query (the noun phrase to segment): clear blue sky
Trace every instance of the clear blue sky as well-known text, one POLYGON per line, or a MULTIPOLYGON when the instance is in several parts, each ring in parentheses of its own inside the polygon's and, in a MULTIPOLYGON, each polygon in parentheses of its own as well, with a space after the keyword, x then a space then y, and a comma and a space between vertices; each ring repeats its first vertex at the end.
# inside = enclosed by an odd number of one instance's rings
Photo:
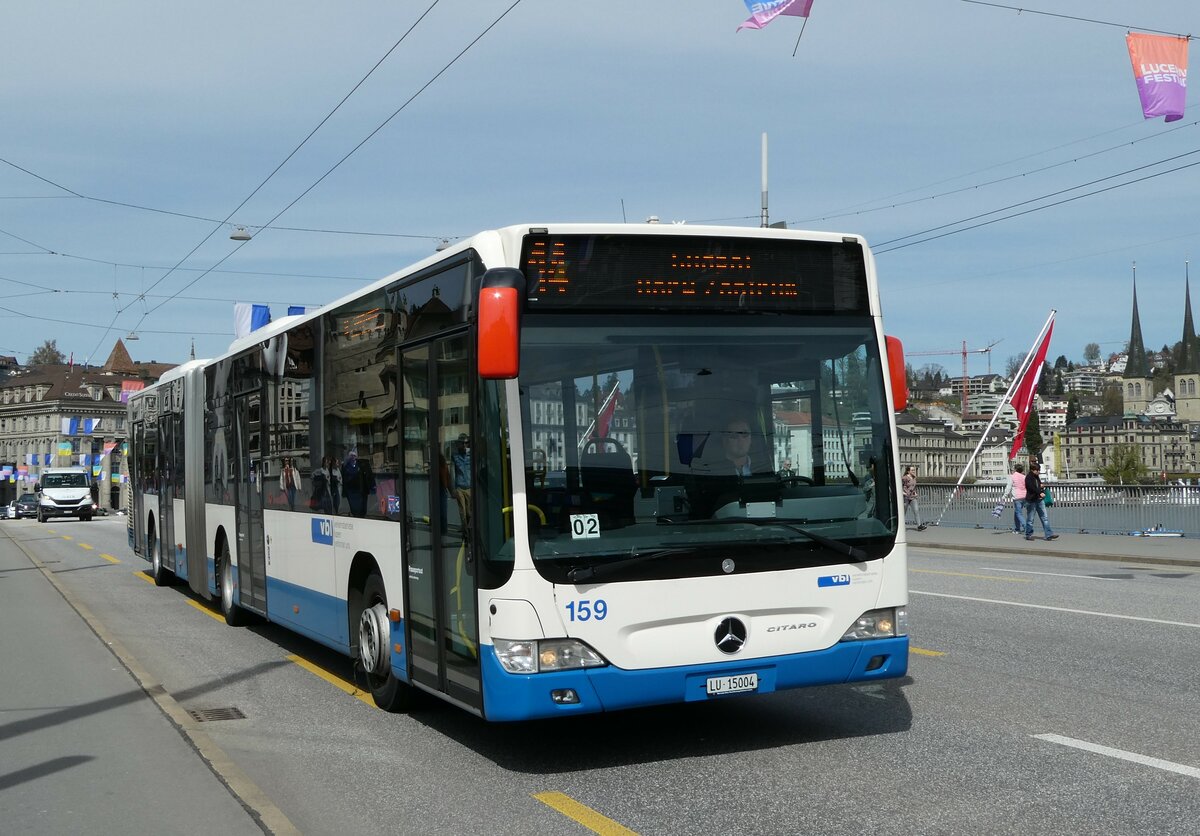
MULTIPOLYGON (((1195 257, 1197 299, 1200 281, 1200 106, 1175 123, 1142 120, 1123 29, 1200 32, 1200 5, 1182 0, 1132 4, 1110 0, 1041 0, 1024 12, 956 0, 816 0, 795 57, 791 57, 804 20, 782 17, 763 30, 734 33, 746 10, 738 0, 579 3, 522 0, 456 62, 455 57, 512 5, 512 0, 441 0, 347 102, 242 208, 238 208, 432 3, 216 2, 189 4, 115 0, 101 4, 46 0, 8 5, 1 42, 5 70, 0 105, 0 306, 0 352, 24 359, 49 337, 78 361, 104 362, 117 338, 136 328, 142 339, 127 344, 135 359, 172 362, 224 352, 232 336, 234 301, 269 303, 277 317, 291 304, 322 304, 429 254, 439 240, 517 222, 683 220, 758 225, 761 136, 770 135, 770 219, 803 228, 861 233, 877 251, 887 329, 912 352, 996 345, 993 370, 1027 349, 1052 306, 1060 311, 1050 355, 1079 359, 1088 341, 1114 352, 1129 337, 1132 261, 1148 349, 1180 339, 1185 260, 1195 257), (311 187, 273 226, 387 234, 353 235, 271 228, 238 249, 227 224, 264 225, 311 187), (1144 181, 903 248, 901 244, 1028 209, 1140 178, 1144 181), (316 182, 400 108, 397 115, 314 188, 316 182)), ((959 358, 910 358, 959 370, 959 358)), ((986 358, 974 355, 971 373, 986 371, 986 358)))

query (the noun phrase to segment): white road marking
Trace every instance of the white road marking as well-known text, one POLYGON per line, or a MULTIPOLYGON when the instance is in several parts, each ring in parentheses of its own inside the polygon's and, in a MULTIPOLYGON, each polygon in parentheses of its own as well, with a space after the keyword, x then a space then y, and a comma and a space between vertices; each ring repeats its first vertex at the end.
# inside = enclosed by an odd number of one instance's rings
POLYGON ((1054 734, 1032 735, 1037 739, 1132 762, 1138 764, 1176 773, 1195 778, 1200 778, 1200 768, 1183 765, 1160 759, 1058 735, 1054 734))
POLYGON ((998 568, 984 567, 983 571, 995 571, 1016 573, 1037 575, 1078 578, 1102 581, 1114 582, 1121 579, 1113 578, 1098 577, 1090 575, 1083 575, 1060 573, 1041 572, 998 568))
POLYGON ((1051 606, 957 595, 915 590, 909 589, 910 594, 922 595, 1013 606, 1077 614, 1081 614, 1120 619, 1194 628, 1200 629, 1200 623, 1182 622, 1110 613, 1051 606))

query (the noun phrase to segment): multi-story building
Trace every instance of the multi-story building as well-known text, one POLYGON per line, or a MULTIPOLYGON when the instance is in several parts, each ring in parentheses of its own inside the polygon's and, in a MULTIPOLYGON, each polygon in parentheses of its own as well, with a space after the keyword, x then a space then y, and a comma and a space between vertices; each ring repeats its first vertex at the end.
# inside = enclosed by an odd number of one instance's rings
POLYGON ((970 461, 970 469, 966 475, 968 481, 986 480, 995 481, 1004 479, 1008 471, 1008 451, 1013 436, 1010 430, 994 427, 981 447, 982 430, 956 430, 944 422, 918 419, 903 414, 897 418, 900 467, 915 466, 924 479, 940 481, 957 481, 970 461), (978 446, 979 454, 970 460, 978 446))
POLYGON ((6 503, 21 493, 31 490, 45 467, 80 465, 91 468, 94 479, 112 488, 110 493, 101 492, 101 501, 110 507, 116 507, 126 430, 126 402, 128 393, 156 381, 172 364, 134 363, 120 340, 104 366, 96 369, 73 365, 45 365, 14 369, 0 380, 0 501, 6 503))
POLYGON ((1099 367, 1085 367, 1062 373, 1063 388, 1066 392, 1075 393, 1098 394, 1102 392, 1107 381, 1107 373, 1099 367))
POLYGON ((1110 462, 1115 448, 1120 445, 1133 447, 1148 474, 1161 478, 1197 473, 1200 450, 1200 433, 1186 423, 1154 420, 1144 415, 1117 417, 1086 417, 1078 419, 1059 435, 1059 446, 1062 458, 1061 467, 1063 475, 1068 478, 1097 478, 1110 462))

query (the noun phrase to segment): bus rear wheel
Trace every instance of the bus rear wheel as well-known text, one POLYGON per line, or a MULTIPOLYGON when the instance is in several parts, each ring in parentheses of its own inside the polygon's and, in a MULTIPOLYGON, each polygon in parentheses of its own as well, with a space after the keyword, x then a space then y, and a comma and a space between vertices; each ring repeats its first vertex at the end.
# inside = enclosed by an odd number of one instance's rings
POLYGON ((363 587, 361 599, 362 608, 357 617, 359 661, 366 675, 373 698, 377 706, 389 712, 399 712, 411 710, 416 704, 416 692, 412 687, 396 678, 391 670, 391 628, 384 585, 381 576, 372 573, 367 579, 363 587))
POLYGON ((231 560, 228 545, 223 543, 221 555, 219 559, 218 574, 220 593, 221 609, 227 624, 231 626, 241 626, 248 622, 246 612, 237 604, 235 598, 236 590, 234 585, 231 560))

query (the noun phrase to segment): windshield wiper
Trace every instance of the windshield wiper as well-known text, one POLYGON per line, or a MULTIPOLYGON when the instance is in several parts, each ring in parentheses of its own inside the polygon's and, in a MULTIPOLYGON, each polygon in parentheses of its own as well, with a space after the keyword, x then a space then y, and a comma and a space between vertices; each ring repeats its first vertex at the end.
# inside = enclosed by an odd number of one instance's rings
POLYGON ((644 551, 632 550, 629 557, 597 565, 572 567, 567 573, 567 579, 573 583, 579 583, 593 580, 627 567, 659 558, 694 552, 694 548, 667 548, 644 551))
POLYGON ((747 524, 761 526, 770 525, 779 526, 798 533, 838 553, 851 557, 857 562, 866 562, 869 558, 867 552, 842 541, 833 539, 801 527, 788 520, 774 517, 730 517, 715 519, 690 520, 667 517, 658 517, 659 524, 689 525, 714 525, 747 524))

